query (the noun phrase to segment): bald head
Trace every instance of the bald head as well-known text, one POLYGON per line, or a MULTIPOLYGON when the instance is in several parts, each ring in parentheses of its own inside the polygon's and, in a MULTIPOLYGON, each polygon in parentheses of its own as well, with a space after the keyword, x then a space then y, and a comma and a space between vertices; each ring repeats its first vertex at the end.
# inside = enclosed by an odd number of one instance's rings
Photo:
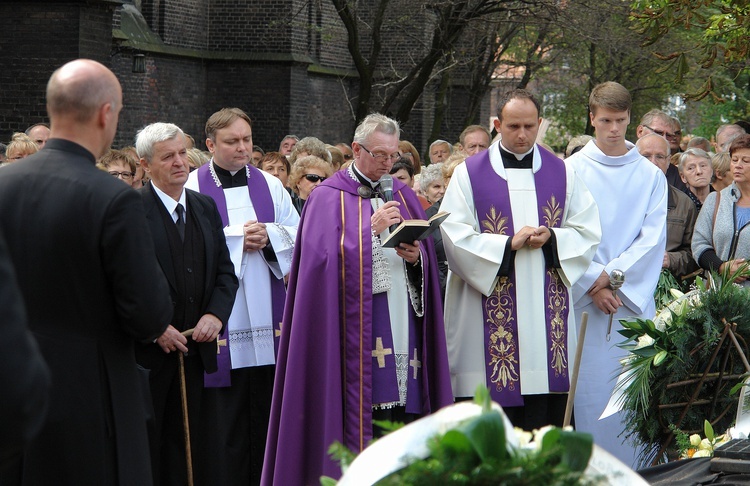
POLYGON ((79 59, 65 64, 54 72, 47 85, 47 108, 49 116, 54 125, 54 118, 63 118, 80 123, 88 123, 104 104, 110 103, 114 109, 119 110, 122 103, 122 94, 120 85, 114 74, 103 65, 93 60, 79 59))
POLYGON ((636 148, 641 155, 648 159, 658 167, 666 174, 669 165, 670 145, 668 141, 664 137, 654 133, 648 133, 639 138, 636 144, 636 148))
POLYGON ((96 61, 80 59, 65 64, 53 73, 47 85, 47 110, 51 125, 51 138, 60 138, 72 141, 86 148, 96 157, 101 156, 110 146, 116 133, 120 111, 122 107, 122 90, 116 77, 109 69, 96 61))

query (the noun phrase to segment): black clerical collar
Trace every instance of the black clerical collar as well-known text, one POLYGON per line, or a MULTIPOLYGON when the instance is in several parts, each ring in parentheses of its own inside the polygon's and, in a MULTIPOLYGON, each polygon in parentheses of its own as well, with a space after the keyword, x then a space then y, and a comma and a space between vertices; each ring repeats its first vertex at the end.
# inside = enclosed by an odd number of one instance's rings
POLYGON ((244 167, 237 171, 234 175, 229 171, 221 167, 212 160, 213 168, 223 188, 230 188, 247 186, 247 169, 244 167))
POLYGON ((360 171, 357 167, 355 163, 351 164, 352 172, 357 179, 360 183, 369 187, 373 188, 377 185, 378 181, 373 181, 368 178, 363 174, 360 171))
POLYGON ((534 152, 533 148, 519 160, 516 155, 503 148, 501 144, 497 144, 502 158, 503 166, 507 169, 531 169, 533 165, 533 156, 534 152))

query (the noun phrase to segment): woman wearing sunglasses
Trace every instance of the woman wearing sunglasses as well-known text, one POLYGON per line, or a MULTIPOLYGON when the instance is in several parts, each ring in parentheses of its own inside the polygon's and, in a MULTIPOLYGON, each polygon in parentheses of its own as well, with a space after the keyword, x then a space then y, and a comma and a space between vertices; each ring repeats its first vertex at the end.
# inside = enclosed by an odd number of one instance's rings
POLYGON ((301 214, 304 204, 312 190, 333 174, 332 164, 316 156, 305 156, 296 160, 292 168, 288 183, 294 193, 293 198, 293 203, 298 212, 301 214))

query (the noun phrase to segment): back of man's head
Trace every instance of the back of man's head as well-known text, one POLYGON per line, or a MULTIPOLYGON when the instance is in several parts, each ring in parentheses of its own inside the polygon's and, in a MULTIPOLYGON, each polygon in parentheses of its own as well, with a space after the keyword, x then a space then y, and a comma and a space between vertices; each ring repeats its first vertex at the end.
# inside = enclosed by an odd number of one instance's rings
POLYGON ((210 116, 206 123, 205 130, 206 137, 215 141, 215 137, 216 131, 227 127, 233 123, 238 119, 244 119, 252 128, 252 122, 249 116, 242 110, 238 108, 223 108, 210 116))
POLYGON ((589 100, 589 109, 592 114, 596 114, 597 109, 602 108, 617 112, 630 111, 632 103, 632 99, 630 94, 626 88, 617 82, 609 81, 595 86, 590 95, 589 100))
POLYGON ((79 59, 70 62, 57 69, 52 75, 47 85, 46 99, 48 113, 54 129, 56 119, 63 118, 68 121, 80 124, 85 124, 92 120, 102 106, 108 103, 118 110, 121 102, 121 93, 119 83, 113 73, 107 68, 96 61, 85 59, 79 59))

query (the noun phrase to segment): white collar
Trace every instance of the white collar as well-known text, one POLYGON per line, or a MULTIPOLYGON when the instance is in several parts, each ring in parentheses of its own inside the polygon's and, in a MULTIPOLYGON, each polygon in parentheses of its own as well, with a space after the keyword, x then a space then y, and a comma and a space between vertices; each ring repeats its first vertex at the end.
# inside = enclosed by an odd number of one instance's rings
POLYGON ((176 221, 176 216, 175 211, 178 204, 182 205, 187 213, 186 198, 186 192, 184 188, 182 189, 180 197, 177 201, 170 196, 165 193, 160 189, 151 181, 152 186, 161 201, 174 221, 176 221))

